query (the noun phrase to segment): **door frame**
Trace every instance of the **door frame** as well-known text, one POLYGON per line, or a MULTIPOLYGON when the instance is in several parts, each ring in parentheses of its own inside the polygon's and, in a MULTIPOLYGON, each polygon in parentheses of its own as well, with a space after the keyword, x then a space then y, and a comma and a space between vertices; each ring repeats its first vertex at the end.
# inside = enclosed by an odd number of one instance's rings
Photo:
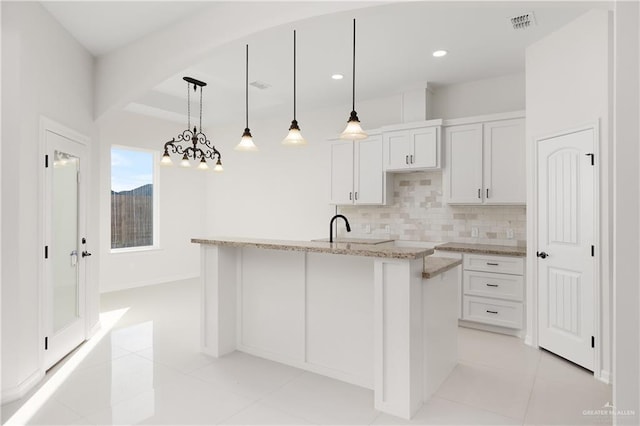
MULTIPOLYGON (((594 312, 594 334, 596 345, 594 352, 594 377, 609 384, 611 377, 610 371, 603 370, 603 353, 610 350, 610 332, 607 340, 603 339, 605 333, 602 327, 610 321, 603 322, 603 283, 602 271, 607 269, 609 252, 609 248, 603 246, 602 241, 607 241, 609 233, 608 227, 602 227, 601 202, 603 198, 603 188, 606 200, 609 178, 601 172, 606 169, 600 165, 609 159, 602 155, 599 119, 589 123, 541 136, 533 137, 530 149, 531 159, 528 163, 530 170, 529 177, 531 178, 527 205, 528 236, 527 251, 527 277, 526 281, 527 301, 527 332, 524 343, 539 349, 538 304, 538 273, 536 252, 539 251, 538 242, 538 153, 538 145, 540 141, 582 131, 593 130, 593 152, 595 157, 594 168, 594 240, 596 259, 594 263, 594 284, 593 288, 594 312)), ((611 311, 607 308, 604 313, 611 316, 611 311)))
MULTIPOLYGON (((46 224, 49 205, 47 201, 45 156, 47 152, 46 131, 54 133, 83 145, 87 157, 85 161, 90 162, 91 156, 91 149, 90 138, 45 116, 40 116, 39 130, 38 165, 38 225, 37 229, 38 235, 39 249, 43 250, 46 243, 46 224)), ((46 271, 47 271, 43 251, 37 255, 38 261, 38 321, 39 339, 38 362, 41 378, 46 373, 44 341, 47 332, 45 314, 45 300, 47 280, 46 271)), ((84 304, 84 334, 85 340, 89 335, 90 326, 88 322, 88 277, 87 268, 85 268, 85 288, 83 294, 83 299, 79 302, 84 304)), ((83 208, 87 222, 89 207, 88 200, 89 186, 84 186, 86 195, 83 208)), ((89 181, 90 166, 85 167, 87 176, 81 177, 86 185, 89 181)), ((49 158, 49 167, 52 167, 53 158, 49 158)), ((88 232, 88 223, 84 227, 88 232)))

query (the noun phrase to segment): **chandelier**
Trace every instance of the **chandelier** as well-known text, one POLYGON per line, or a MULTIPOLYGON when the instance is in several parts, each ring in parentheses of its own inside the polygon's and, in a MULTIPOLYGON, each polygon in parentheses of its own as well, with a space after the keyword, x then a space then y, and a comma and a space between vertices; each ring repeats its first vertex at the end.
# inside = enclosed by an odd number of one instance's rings
POLYGON ((190 77, 182 77, 187 83, 187 88, 188 122, 187 129, 180 134, 164 144, 164 151, 160 164, 168 166, 173 164, 169 151, 173 154, 183 155, 179 165, 182 167, 191 167, 190 159, 196 160, 200 160, 197 168, 201 170, 208 170, 207 158, 215 162, 214 171, 219 172, 223 171, 221 160, 221 154, 202 131, 202 91, 206 83, 190 77), (190 94, 191 84, 195 93, 200 87, 200 100, 199 127, 194 126, 191 131, 190 94))

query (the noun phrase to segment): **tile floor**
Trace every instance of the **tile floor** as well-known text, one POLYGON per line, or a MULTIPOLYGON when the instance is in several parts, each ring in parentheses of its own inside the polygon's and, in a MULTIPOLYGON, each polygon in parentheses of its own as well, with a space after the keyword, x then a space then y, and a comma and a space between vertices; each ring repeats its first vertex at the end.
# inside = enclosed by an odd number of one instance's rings
POLYGON ((374 410, 372 391, 241 353, 235 353, 221 359, 214 359, 199 353, 199 289, 197 281, 191 280, 107 294, 102 296, 102 311, 107 312, 129 307, 127 312, 58 386, 53 386, 56 380, 82 351, 82 347, 54 369, 39 390, 30 393, 39 396, 47 388, 51 394, 31 417, 24 417, 28 398, 2 406, 2 422, 28 419, 28 424, 213 424, 246 425, 330 424, 377 425, 391 424, 538 425, 611 424, 611 417, 583 415, 583 411, 600 409, 611 400, 611 387, 596 381, 589 373, 548 353, 527 347, 517 338, 463 328, 459 328, 459 364, 438 391, 410 422, 374 410))

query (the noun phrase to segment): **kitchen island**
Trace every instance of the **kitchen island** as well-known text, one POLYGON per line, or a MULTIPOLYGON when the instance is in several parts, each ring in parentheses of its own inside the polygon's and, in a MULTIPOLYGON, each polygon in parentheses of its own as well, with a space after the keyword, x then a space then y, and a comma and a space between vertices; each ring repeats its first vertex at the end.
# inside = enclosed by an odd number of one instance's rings
POLYGON ((459 260, 424 258, 434 253, 432 248, 366 244, 266 240, 235 238, 191 239, 202 246, 202 351, 216 357, 238 350, 372 389, 376 410, 409 419, 442 383, 456 364, 457 352, 457 287, 460 271, 459 260))

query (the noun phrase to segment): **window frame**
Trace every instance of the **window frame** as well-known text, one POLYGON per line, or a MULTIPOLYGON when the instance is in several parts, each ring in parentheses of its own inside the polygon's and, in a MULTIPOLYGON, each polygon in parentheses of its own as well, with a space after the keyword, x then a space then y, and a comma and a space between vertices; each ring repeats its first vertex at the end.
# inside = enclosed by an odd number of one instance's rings
POLYGON ((113 171, 111 164, 112 154, 113 149, 127 150, 141 152, 151 154, 152 158, 153 212, 153 233, 152 237, 153 241, 152 245, 130 247, 114 248, 111 247, 111 225, 112 221, 111 210, 111 197, 109 197, 109 217, 110 221, 109 232, 109 248, 111 254, 130 253, 150 251, 161 250, 160 241, 160 213, 159 186, 160 182, 159 175, 159 171, 160 156, 159 151, 145 148, 116 144, 111 144, 109 151, 109 187, 111 192, 111 186, 113 171))

